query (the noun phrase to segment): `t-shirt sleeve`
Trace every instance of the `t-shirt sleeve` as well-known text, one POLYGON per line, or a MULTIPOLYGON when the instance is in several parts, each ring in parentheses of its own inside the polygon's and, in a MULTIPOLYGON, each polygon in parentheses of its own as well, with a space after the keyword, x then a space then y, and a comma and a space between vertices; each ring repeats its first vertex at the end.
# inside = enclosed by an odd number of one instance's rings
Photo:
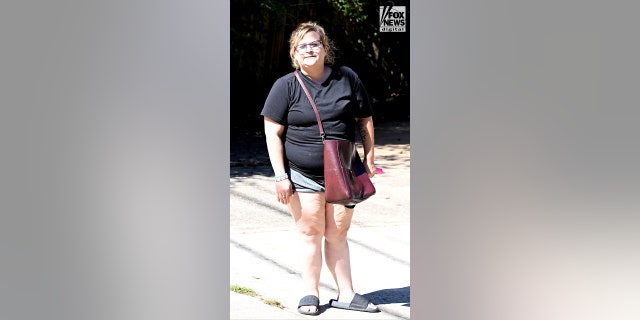
POLYGON ((353 89, 354 95, 357 101, 357 107, 353 114, 358 118, 364 118, 369 117, 373 115, 373 110, 371 105, 369 96, 362 82, 358 76, 355 72, 349 69, 350 73, 353 83, 353 89))
POLYGON ((273 85, 267 97, 261 113, 262 116, 270 118, 280 124, 285 125, 287 121, 286 117, 289 106, 290 99, 289 98, 289 90, 286 79, 284 77, 277 80, 273 85))

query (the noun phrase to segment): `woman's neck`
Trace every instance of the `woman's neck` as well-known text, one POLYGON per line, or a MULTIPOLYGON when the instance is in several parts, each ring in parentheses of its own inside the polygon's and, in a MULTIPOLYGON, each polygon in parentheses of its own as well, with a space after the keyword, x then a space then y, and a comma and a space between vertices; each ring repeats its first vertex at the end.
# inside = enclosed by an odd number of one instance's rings
POLYGON ((325 81, 331 69, 327 66, 324 65, 318 68, 301 68, 302 73, 306 76, 313 81, 317 83, 321 83, 325 81))

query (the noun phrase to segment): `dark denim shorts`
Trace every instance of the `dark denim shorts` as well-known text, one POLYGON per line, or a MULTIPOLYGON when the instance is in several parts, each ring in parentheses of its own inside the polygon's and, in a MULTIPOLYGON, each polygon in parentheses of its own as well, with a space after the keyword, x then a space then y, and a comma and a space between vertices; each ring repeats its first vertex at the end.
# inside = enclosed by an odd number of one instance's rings
MULTIPOLYGON (((318 182, 305 176, 299 172, 293 169, 289 169, 289 176, 293 186, 294 191, 305 193, 320 192, 325 192, 325 187, 318 182)), ((347 208, 354 208, 356 205, 348 205, 347 208)))
POLYGON ((305 176, 299 172, 293 169, 290 169, 289 176, 291 181, 293 185, 294 191, 301 192, 309 192, 307 193, 316 192, 324 192, 325 190, 324 185, 320 184, 320 183, 305 176))

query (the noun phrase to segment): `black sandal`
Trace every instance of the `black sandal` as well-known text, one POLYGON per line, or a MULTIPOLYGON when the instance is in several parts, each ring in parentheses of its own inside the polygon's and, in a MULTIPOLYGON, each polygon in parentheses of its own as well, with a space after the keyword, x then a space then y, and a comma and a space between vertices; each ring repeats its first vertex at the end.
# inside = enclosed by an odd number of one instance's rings
POLYGON ((308 295, 303 297, 300 301, 298 305, 298 312, 302 314, 309 315, 315 315, 319 314, 319 298, 313 295, 308 295), (313 311, 307 311, 300 308, 304 306, 315 306, 317 310, 313 311))
POLYGON ((366 312, 372 312, 372 313, 381 311, 377 307, 370 307, 369 305, 370 301, 365 297, 361 295, 356 293, 350 303, 340 302, 334 299, 330 299, 330 306, 337 308, 349 310, 361 311, 366 312))

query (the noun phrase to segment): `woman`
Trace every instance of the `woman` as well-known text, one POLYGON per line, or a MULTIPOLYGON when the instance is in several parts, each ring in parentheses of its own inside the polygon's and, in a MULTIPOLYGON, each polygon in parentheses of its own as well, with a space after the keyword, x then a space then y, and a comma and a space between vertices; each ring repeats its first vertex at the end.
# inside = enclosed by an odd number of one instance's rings
MULTIPOLYGON (((378 308, 363 296, 355 293, 352 284, 349 247, 347 241, 347 235, 355 208, 327 203, 324 196, 323 147, 314 111, 300 84, 292 72, 275 81, 266 101, 263 110, 265 133, 269 156, 275 175, 276 200, 288 206, 301 238, 300 257, 302 263, 303 297, 299 302, 298 311, 303 314, 315 315, 319 313, 319 282, 322 265, 322 245, 324 239, 324 255, 325 261, 337 285, 338 297, 329 301, 332 307, 378 313, 378 308)), ((291 62, 300 75, 316 104, 328 139, 346 139, 355 142, 356 126, 363 144, 365 167, 370 177, 374 177, 374 132, 371 107, 368 96, 358 76, 349 67, 333 65, 333 49, 323 27, 311 21, 299 25, 292 33, 289 41, 291 62)))

